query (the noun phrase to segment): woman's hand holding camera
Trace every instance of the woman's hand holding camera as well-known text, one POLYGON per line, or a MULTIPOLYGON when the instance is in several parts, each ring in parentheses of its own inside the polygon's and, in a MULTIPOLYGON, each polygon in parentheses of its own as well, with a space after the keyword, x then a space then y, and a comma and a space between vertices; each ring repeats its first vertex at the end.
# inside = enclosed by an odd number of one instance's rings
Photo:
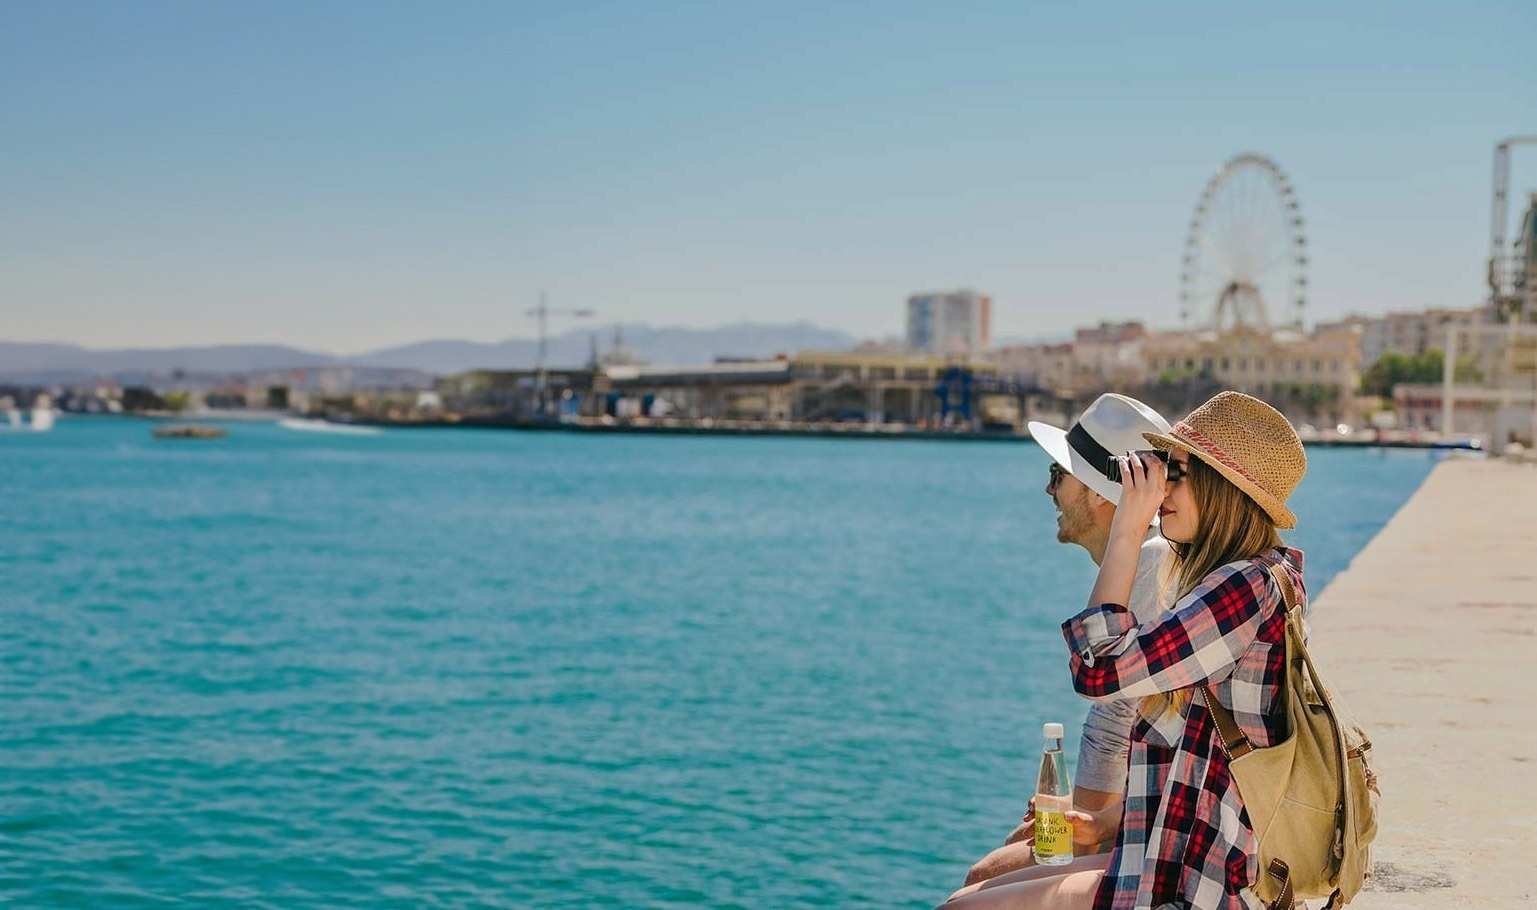
POLYGON ((1122 493, 1112 524, 1112 535, 1118 529, 1124 528, 1126 533, 1133 534, 1140 540, 1159 510, 1165 498, 1167 487, 1168 463, 1155 452, 1133 452, 1116 458, 1121 476, 1122 493))

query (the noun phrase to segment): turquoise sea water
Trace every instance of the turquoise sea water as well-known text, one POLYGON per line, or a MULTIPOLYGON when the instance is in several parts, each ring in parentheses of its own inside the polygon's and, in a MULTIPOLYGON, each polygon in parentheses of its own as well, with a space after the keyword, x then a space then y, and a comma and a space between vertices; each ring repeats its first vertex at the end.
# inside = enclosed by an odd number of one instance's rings
MULTIPOLYGON (((1057 624, 1081 606, 1094 570, 1083 550, 1056 544, 1044 453, 1030 445, 778 439, 602 437, 474 431, 396 431, 362 439, 235 423, 222 441, 152 440, 148 423, 108 418, 63 420, 52 434, 0 433, 0 898, 13 907, 930 907, 960 883, 966 868, 1015 824, 1034 776, 1041 721, 1081 722, 1085 705, 1072 694, 1057 624)), ((1311 472, 1294 498, 1310 590, 1320 591, 1423 479, 1435 457, 1425 452, 1311 450, 1311 472)))

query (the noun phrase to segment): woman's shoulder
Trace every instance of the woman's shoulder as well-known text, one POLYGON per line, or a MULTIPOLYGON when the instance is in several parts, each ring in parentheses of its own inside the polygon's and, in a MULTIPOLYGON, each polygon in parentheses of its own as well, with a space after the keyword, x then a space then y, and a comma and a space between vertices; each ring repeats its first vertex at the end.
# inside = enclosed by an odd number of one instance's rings
POLYGON ((1278 597, 1284 595, 1278 585, 1278 580, 1272 577, 1271 569, 1278 566, 1287 576, 1296 598, 1305 600, 1303 564, 1304 555, 1300 549, 1282 545, 1253 558, 1253 562, 1257 570, 1261 572, 1278 597))
POLYGON ((1219 568, 1217 572, 1227 571, 1254 576, 1268 576, 1272 567, 1278 565, 1296 575, 1301 576, 1303 567, 1303 552, 1295 548, 1283 545, 1265 551, 1255 556, 1233 561, 1219 568))
POLYGON ((1206 576, 1189 595, 1205 600, 1245 594, 1270 599, 1280 596, 1277 584, 1270 571, 1272 566, 1279 564, 1288 569, 1295 585, 1301 576, 1302 552, 1282 545, 1258 555, 1230 562, 1219 567, 1206 576))
POLYGON ((1213 575, 1223 574, 1223 583, 1230 589, 1237 588, 1247 589, 1257 599, 1274 603, 1278 607, 1285 603, 1288 597, 1272 570, 1277 567, 1285 574, 1294 592, 1293 597, 1305 601, 1302 566, 1303 554, 1300 550, 1282 545, 1255 556, 1229 563, 1219 568, 1213 575))

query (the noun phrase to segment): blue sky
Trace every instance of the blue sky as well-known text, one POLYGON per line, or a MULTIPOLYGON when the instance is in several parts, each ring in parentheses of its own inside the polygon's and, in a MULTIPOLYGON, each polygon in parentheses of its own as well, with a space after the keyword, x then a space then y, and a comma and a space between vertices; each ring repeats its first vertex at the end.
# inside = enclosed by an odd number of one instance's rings
MULTIPOLYGON (((545 288, 554 306, 595 308, 601 320, 694 326, 803 319, 870 337, 899 334, 907 294, 962 285, 993 294, 998 334, 1035 337, 1108 317, 1175 326, 1181 246, 1200 190, 1223 160, 1246 150, 1270 155, 1291 175, 1307 223, 1311 318, 1480 303, 1489 242, 1491 150, 1502 137, 1537 133, 1537 2, 1321 4, 732 3, 7 2, 0 20, 0 340, 72 342, 97 347, 273 341, 344 354, 434 337, 489 341, 533 334, 525 311, 545 288)), ((1537 188, 1537 147, 1514 155, 1518 201, 1537 188)))

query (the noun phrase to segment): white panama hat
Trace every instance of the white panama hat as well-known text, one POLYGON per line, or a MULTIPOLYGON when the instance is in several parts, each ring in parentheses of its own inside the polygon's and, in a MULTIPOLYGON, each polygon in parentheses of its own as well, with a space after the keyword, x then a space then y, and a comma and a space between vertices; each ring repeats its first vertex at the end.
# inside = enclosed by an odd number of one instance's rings
POLYGON ((1100 496, 1115 504, 1119 503, 1122 485, 1106 476, 1114 456, 1151 448, 1144 433, 1168 434, 1171 426, 1161 415, 1140 401, 1114 393, 1106 393, 1092 402, 1068 431, 1037 421, 1028 422, 1028 430, 1045 451, 1062 467, 1100 496))

